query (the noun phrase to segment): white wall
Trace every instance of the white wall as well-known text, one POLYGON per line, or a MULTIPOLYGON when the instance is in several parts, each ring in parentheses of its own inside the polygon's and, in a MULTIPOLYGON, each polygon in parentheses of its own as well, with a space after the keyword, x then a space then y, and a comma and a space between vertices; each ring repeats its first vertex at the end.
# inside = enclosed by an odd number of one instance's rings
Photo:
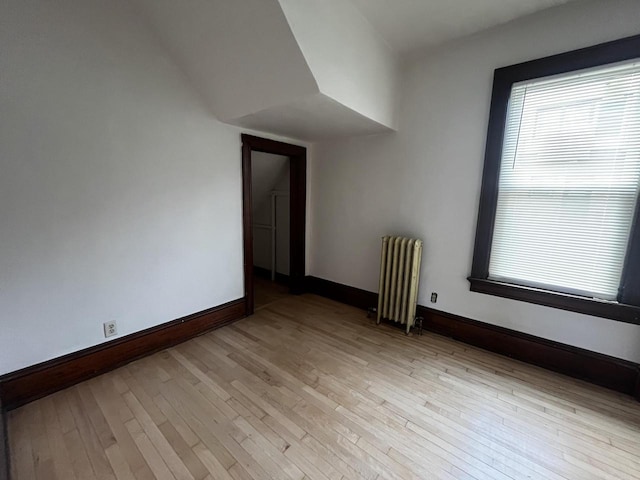
POLYGON ((397 129, 397 64, 390 48, 382 38, 349 0, 279 0, 286 18, 316 80, 321 93, 352 109, 358 113, 390 128, 397 129))
POLYGON ((7 0, 0 3, 0 267, 0 374, 103 342, 102 322, 116 320, 120 336, 243 297, 240 130, 217 122, 124 0, 56 0, 7 0))
POLYGON ((406 66, 399 132, 317 144, 313 151, 311 211, 313 239, 310 270, 312 275, 373 291, 377 291, 380 239, 383 234, 402 234, 424 238, 425 246, 419 302, 449 312, 630 360, 640 361, 640 327, 613 321, 471 292, 466 278, 470 273, 492 84, 493 69, 500 67, 640 33, 640 3, 636 0, 577 1, 447 45, 409 60, 406 66), (439 292, 438 304, 429 304, 431 291, 439 292))
POLYGON ((304 96, 312 96, 319 92, 317 84, 298 46, 277 0, 244 0, 240 1, 220 0, 190 1, 172 0, 130 0, 137 6, 152 26, 178 64, 208 102, 217 116, 224 121, 229 121, 267 108, 292 102, 304 96))

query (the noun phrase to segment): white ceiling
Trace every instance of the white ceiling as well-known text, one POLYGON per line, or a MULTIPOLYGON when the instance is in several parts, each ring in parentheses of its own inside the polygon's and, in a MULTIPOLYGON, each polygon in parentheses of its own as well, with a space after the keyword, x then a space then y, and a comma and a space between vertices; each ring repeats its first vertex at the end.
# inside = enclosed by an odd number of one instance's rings
POLYGON ((308 141, 345 136, 369 134, 392 130, 395 126, 395 91, 396 67, 395 56, 353 4, 345 0, 201 0, 186 1, 166 0, 132 0, 176 65, 180 68, 215 116, 223 122, 308 141))
POLYGON ((173 60, 182 70, 216 117, 227 123, 308 141, 395 131, 395 98, 398 69, 397 57, 409 51, 430 46, 494 26, 533 12, 574 0, 200 0, 189 2, 170 0, 135 0, 135 4, 173 60))
POLYGON ((352 136, 373 134, 393 131, 389 128, 351 109, 323 94, 319 93, 284 105, 272 107, 228 122, 243 127, 260 131, 264 131, 305 141, 313 141, 352 136))
POLYGON ((435 45, 459 37, 474 33, 544 9, 562 4, 573 0, 351 0, 394 50, 401 53, 435 45))
POLYGON ((284 13, 276 0, 194 0, 190 1, 170 0, 132 0, 173 60, 183 72, 217 117, 224 121, 277 105, 285 104, 294 99, 308 95, 313 95, 319 91, 317 83, 297 42, 290 29, 284 13))

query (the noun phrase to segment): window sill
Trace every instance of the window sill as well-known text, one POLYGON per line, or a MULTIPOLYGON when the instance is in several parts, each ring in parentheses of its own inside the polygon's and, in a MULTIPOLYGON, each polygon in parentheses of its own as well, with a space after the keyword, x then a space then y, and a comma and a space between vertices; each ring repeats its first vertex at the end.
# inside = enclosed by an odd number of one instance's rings
POLYGON ((532 303, 575 312, 614 320, 634 324, 640 324, 640 307, 567 294, 490 280, 477 278, 469 277, 471 291, 532 303))

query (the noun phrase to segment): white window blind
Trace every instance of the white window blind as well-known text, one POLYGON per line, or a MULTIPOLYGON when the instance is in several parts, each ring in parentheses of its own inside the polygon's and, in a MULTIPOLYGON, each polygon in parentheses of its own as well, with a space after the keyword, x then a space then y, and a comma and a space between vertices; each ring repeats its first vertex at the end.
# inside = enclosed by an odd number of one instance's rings
POLYGON ((489 269, 490 279, 610 300, 616 300, 640 183, 640 61, 596 68, 514 84, 508 107, 500 172, 498 198, 489 269))

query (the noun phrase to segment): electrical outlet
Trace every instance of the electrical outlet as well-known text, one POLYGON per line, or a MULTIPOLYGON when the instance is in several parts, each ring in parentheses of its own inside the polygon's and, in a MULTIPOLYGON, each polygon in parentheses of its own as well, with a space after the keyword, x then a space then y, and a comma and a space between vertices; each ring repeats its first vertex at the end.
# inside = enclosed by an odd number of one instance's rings
POLYGON ((437 301, 438 294, 436 292, 432 292, 431 297, 431 303, 436 303, 437 301))
POLYGON ((115 321, 110 321, 112 322, 105 322, 103 325, 104 331, 104 335, 105 337, 109 337, 113 336, 117 334, 117 326, 115 321))

